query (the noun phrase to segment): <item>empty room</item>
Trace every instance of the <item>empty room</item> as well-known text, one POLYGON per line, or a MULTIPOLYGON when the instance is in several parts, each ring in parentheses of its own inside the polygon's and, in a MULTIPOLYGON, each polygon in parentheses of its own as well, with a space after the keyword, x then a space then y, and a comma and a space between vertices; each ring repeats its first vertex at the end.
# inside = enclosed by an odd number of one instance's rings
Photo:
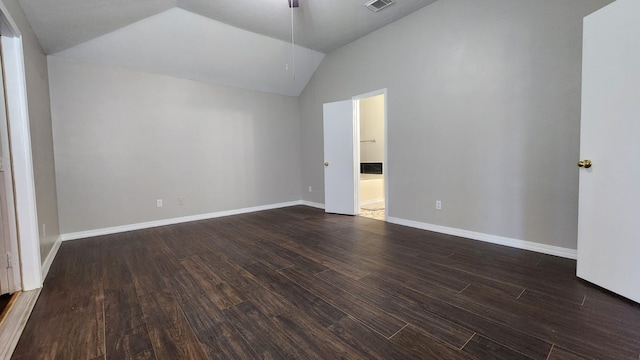
POLYGON ((524 359, 561 360, 640 359, 640 171, 633 165, 640 139, 640 1, 625 0, 0 0, 1 87, 0 161, 0 359, 524 359))

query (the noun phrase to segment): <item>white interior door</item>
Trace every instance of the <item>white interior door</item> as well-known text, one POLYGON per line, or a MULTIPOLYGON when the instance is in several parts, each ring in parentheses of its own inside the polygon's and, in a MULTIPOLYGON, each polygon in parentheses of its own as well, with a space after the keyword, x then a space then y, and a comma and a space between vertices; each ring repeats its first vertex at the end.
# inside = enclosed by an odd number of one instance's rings
POLYGON ((324 164, 325 212, 352 215, 357 214, 357 193, 356 176, 357 170, 355 158, 356 128, 352 99, 330 103, 323 104, 324 164))
POLYGON ((619 0, 584 19, 582 111, 581 134, 581 159, 593 160, 593 167, 580 169, 578 248, 577 276, 640 303, 640 167, 635 162, 640 154, 640 0, 619 0))

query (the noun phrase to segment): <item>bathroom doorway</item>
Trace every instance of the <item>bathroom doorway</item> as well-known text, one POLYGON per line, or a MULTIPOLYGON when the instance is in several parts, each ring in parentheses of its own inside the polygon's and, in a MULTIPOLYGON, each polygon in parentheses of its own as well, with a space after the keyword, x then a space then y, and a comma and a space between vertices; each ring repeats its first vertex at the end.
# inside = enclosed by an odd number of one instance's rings
POLYGON ((359 169, 359 214, 365 217, 385 221, 387 214, 387 191, 386 176, 387 172, 386 153, 386 101, 385 90, 365 94, 354 98, 359 137, 359 155, 358 159, 359 169))

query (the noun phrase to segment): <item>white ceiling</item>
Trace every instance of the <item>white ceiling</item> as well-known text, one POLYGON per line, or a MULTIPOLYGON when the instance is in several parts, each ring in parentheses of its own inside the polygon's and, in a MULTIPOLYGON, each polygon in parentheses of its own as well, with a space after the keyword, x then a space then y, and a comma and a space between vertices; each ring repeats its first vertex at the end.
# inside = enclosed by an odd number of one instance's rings
POLYGON ((297 46, 295 50, 295 79, 290 43, 268 37, 237 28, 178 8, 173 8, 92 40, 55 54, 57 56, 93 63, 109 65, 207 82, 216 83, 292 96, 298 96, 324 57, 323 53, 297 46))
POLYGON ((369 10, 363 5, 367 0, 299 0, 300 7, 293 9, 295 44, 295 53, 291 46, 291 10, 288 6, 288 0, 19 0, 29 22, 46 54, 190 79, 294 96, 300 94, 326 54, 437 0, 395 0, 395 4, 376 13, 369 10), (294 68, 293 54, 295 54, 295 77, 294 68))
MULTIPOLYGON (((47 54, 52 54, 113 31, 117 29, 174 7, 178 7, 236 27, 285 41, 290 41, 291 34, 290 11, 287 0, 19 0, 32 27, 47 54)), ((366 0, 299 0, 300 6, 294 10, 296 43, 300 45, 326 54, 340 47, 435 1, 436 0, 395 0, 395 4, 379 12, 375 13, 363 6, 366 0)))

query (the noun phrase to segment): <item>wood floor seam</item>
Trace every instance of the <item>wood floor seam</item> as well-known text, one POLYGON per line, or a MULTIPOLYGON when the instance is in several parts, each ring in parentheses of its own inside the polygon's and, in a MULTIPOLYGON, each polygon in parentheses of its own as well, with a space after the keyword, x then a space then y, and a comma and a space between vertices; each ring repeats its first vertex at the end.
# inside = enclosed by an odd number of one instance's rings
POLYGON ((463 350, 466 345, 470 342, 473 337, 477 335, 477 334, 475 331, 459 349, 462 350, 463 350))
POLYGON ((555 344, 552 344, 552 346, 550 350, 549 349, 549 354, 548 354, 546 359, 544 360, 549 360, 550 357, 552 352, 553 352, 553 351, 555 344))
MULTIPOLYGON (((476 274, 470 271, 465 270, 456 268, 445 264, 439 264, 439 265, 449 269, 465 273, 470 275, 477 276, 486 280, 493 281, 501 282, 505 284, 509 284, 508 283, 497 280, 493 278, 482 275, 476 274)), ((432 261, 427 259, 423 259, 428 263, 432 263, 432 261)), ((512 285, 514 284, 510 284, 508 285, 512 285)))
POLYGON ((286 266, 278 269, 275 271, 279 272, 286 269, 291 267, 295 265, 289 265, 291 266, 286 266))
POLYGON ((328 269, 321 271, 314 274, 314 276, 317 276, 327 271, 331 270, 332 269, 328 269))
POLYGON ((464 292, 464 290, 466 290, 469 286, 470 288, 471 284, 468 284, 468 285, 463 288, 463 289, 458 292, 459 294, 460 292, 460 294, 464 292))
MULTIPOLYGON (((375 307, 375 304, 372 303, 367 299, 359 295, 358 293, 348 289, 338 287, 325 280, 320 277, 318 277, 320 281, 323 281, 332 286, 334 286, 351 295, 370 305, 375 307)), ((403 322, 409 323, 409 321, 405 319, 401 318, 398 318, 398 316, 386 310, 382 309, 381 308, 381 312, 383 312, 386 314, 403 322)))
MULTIPOLYGON (((308 291, 314 294, 328 303, 337 308, 346 314, 350 317, 356 320, 373 331, 377 333, 385 338, 388 338, 388 335, 385 335, 377 329, 368 324, 364 321, 358 316, 350 312, 346 309, 342 308, 330 299, 322 297, 321 295, 316 292, 311 288, 306 287, 303 285, 298 283, 298 285, 304 288, 308 291)), ((320 281, 324 281, 319 278, 317 279, 320 281)), ((401 321, 400 319, 397 320, 401 321)))
POLYGON ((409 326, 409 323, 406 323, 405 325, 396 332, 389 337, 387 338, 390 340, 396 335, 399 333, 408 326, 409 326))

